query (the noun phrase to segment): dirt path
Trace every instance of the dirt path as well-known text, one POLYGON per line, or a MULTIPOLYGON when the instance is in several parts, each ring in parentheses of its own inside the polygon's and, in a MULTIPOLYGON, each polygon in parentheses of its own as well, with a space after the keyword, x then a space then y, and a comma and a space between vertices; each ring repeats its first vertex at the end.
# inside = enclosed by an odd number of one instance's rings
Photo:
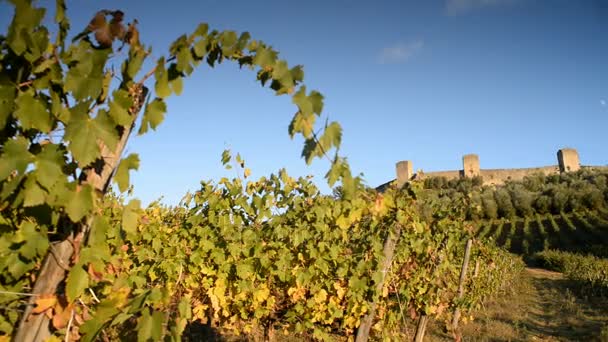
MULTIPOLYGON (((586 298, 573 292, 574 284, 563 278, 561 273, 553 272, 542 269, 528 268, 518 284, 507 293, 493 301, 486 304, 485 308, 478 312, 474 321, 463 326, 463 341, 608 341, 608 299, 586 298)), ((431 340, 443 340, 442 336, 437 336, 431 340)))

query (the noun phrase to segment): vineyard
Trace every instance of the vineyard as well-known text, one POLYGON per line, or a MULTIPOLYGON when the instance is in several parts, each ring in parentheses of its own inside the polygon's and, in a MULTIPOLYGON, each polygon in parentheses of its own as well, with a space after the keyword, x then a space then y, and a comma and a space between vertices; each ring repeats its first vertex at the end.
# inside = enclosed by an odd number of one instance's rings
POLYGON ((608 214, 604 211, 582 211, 584 212, 563 213, 556 215, 547 214, 543 215, 538 214, 529 218, 505 219, 498 219, 482 223, 476 234, 478 238, 490 238, 495 241, 497 245, 501 246, 515 254, 531 255, 535 253, 550 249, 574 252, 588 253, 603 257, 608 257, 608 218, 608 214))
POLYGON ((191 34, 180 36, 156 62, 145 63, 153 49, 140 42, 136 19, 125 25, 128 15, 120 10, 99 10, 81 32, 68 39, 70 24, 65 1, 56 0, 54 27, 44 26, 47 9, 34 6, 30 1, 12 1, 14 18, 0 40, 0 341, 87 341, 102 340, 175 341, 198 338, 193 327, 201 324, 218 330, 220 334, 270 339, 277 333, 314 340, 423 339, 428 320, 440 321, 455 338, 460 338, 459 323, 468 321, 483 302, 509 288, 524 267, 521 259, 473 237, 474 227, 465 219, 469 201, 436 202, 419 183, 381 193, 365 187, 361 178, 352 175, 346 159, 338 154, 343 130, 338 123, 321 119, 324 98, 317 90, 306 91, 302 66, 289 67, 273 48, 243 32, 209 30, 208 24, 199 24, 191 34), (323 195, 309 178, 292 179, 285 170, 254 180, 242 157, 225 150, 220 161, 236 173, 235 178, 201 182, 199 190, 186 196, 180 206, 168 207, 155 203, 143 209, 138 199, 128 199, 130 171, 140 168, 138 154, 123 155, 130 136, 155 130, 168 112, 166 97, 181 94, 184 80, 198 67, 234 62, 246 72, 253 71, 257 83, 279 95, 288 95, 297 109, 288 126, 289 136, 303 138, 302 158, 308 163, 320 158, 330 163, 326 177, 335 194, 323 195))
POLYGON ((528 260, 534 257, 578 281, 585 282, 593 293, 606 293, 605 257, 608 240, 608 173, 589 170, 546 177, 541 175, 497 188, 481 187, 479 179, 446 180, 434 179, 409 183, 398 189, 395 183, 380 192, 365 186, 362 178, 352 175, 347 159, 339 154, 343 131, 340 125, 323 116, 324 98, 320 92, 305 88, 303 66, 289 66, 271 46, 252 38, 248 32, 218 31, 201 22, 192 33, 178 37, 156 61, 148 62, 153 49, 139 40, 138 22, 120 10, 99 10, 78 34, 72 33, 65 0, 56 0, 53 28, 45 26, 47 9, 35 6, 31 1, 12 1, 13 18, 0 40, 0 341, 172 341, 205 339, 201 326, 220 336, 268 341, 282 334, 288 339, 337 341, 398 340, 423 341, 427 325, 440 327, 444 335, 461 341, 462 329, 488 302, 510 291, 525 269, 521 254, 528 260), (287 127, 289 136, 303 139, 302 157, 308 165, 318 158, 330 164, 325 178, 333 193, 324 195, 309 177, 292 178, 285 169, 254 180, 244 158, 226 149, 219 160, 235 177, 202 181, 197 191, 187 194, 178 206, 166 206, 156 202, 146 207, 131 196, 130 172, 140 167, 137 153, 124 155, 130 137, 154 132, 169 112, 166 99, 182 92, 184 81, 196 68, 213 67, 221 63, 233 63, 274 94, 289 96, 296 109, 287 127), (567 252, 585 252, 596 256, 581 256, 567 252))

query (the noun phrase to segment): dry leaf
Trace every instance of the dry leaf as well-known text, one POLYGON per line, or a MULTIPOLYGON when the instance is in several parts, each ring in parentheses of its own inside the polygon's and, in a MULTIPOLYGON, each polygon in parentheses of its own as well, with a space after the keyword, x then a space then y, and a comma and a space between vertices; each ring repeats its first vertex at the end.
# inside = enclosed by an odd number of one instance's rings
POLYGON ((51 294, 46 294, 48 295, 42 295, 35 300, 36 307, 32 310, 32 314, 38 314, 42 313, 51 308, 57 303, 57 298, 55 295, 51 294))
POLYGON ((74 308, 74 304, 70 304, 66 307, 64 308, 58 304, 55 308, 55 313, 52 319, 52 323, 54 328, 59 329, 61 329, 67 326, 68 323, 70 319, 74 308))

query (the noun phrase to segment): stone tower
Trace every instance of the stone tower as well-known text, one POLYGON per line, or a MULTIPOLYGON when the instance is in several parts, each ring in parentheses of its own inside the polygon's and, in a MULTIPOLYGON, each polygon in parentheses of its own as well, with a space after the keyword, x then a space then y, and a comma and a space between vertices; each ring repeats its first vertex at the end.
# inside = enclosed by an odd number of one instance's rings
POLYGON ((472 177, 479 176, 480 174, 480 166, 479 159, 478 155, 474 154, 468 154, 464 156, 463 157, 463 171, 464 177, 472 177))
POLYGON ((413 163, 410 161, 401 161, 396 164, 397 184, 398 187, 401 187, 408 181, 413 177, 413 163))
POLYGON ((560 172, 569 172, 576 171, 580 169, 580 162, 578 154, 576 149, 568 148, 563 148, 558 151, 557 154, 560 172))

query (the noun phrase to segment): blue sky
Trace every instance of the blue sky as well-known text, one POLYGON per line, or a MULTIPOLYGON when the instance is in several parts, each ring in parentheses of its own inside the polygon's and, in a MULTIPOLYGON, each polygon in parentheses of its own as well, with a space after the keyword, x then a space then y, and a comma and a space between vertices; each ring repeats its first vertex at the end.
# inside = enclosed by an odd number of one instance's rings
MULTIPOLYGON (((556 151, 563 146, 577 148, 583 165, 608 165, 608 3, 601 0, 454 0, 432 1, 359 1, 351 0, 309 1, 119 1, 68 1, 68 12, 72 18, 72 36, 80 31, 99 8, 122 9, 129 20, 138 18, 142 42, 153 46, 153 60, 166 52, 170 43, 181 34, 193 32, 199 22, 208 22, 212 28, 245 31, 273 46, 291 65, 303 64, 307 89, 317 89, 325 95, 325 115, 340 122, 344 128, 342 154, 348 157, 354 173, 363 173, 367 183, 373 187, 394 178, 394 164, 400 160, 413 160, 414 168, 429 171, 461 168, 461 155, 477 152, 482 168, 530 167, 556 164, 556 151)), ((163 195, 165 203, 176 204, 187 191, 196 189, 200 180, 234 176, 234 171, 223 170, 219 155, 226 147, 243 156, 255 179, 285 167, 293 176, 312 174, 325 192, 323 176, 329 165, 320 159, 308 167, 300 157, 302 141, 289 139, 286 129, 295 110, 288 97, 278 97, 255 82, 255 73, 227 63, 213 70, 202 65, 185 84, 183 95, 169 99, 169 114, 157 131, 131 140, 127 151, 140 153, 141 167, 133 176, 136 196, 147 203, 163 195)), ((6 28, 10 15, 7 5, 0 3, 0 24, 6 28)))

